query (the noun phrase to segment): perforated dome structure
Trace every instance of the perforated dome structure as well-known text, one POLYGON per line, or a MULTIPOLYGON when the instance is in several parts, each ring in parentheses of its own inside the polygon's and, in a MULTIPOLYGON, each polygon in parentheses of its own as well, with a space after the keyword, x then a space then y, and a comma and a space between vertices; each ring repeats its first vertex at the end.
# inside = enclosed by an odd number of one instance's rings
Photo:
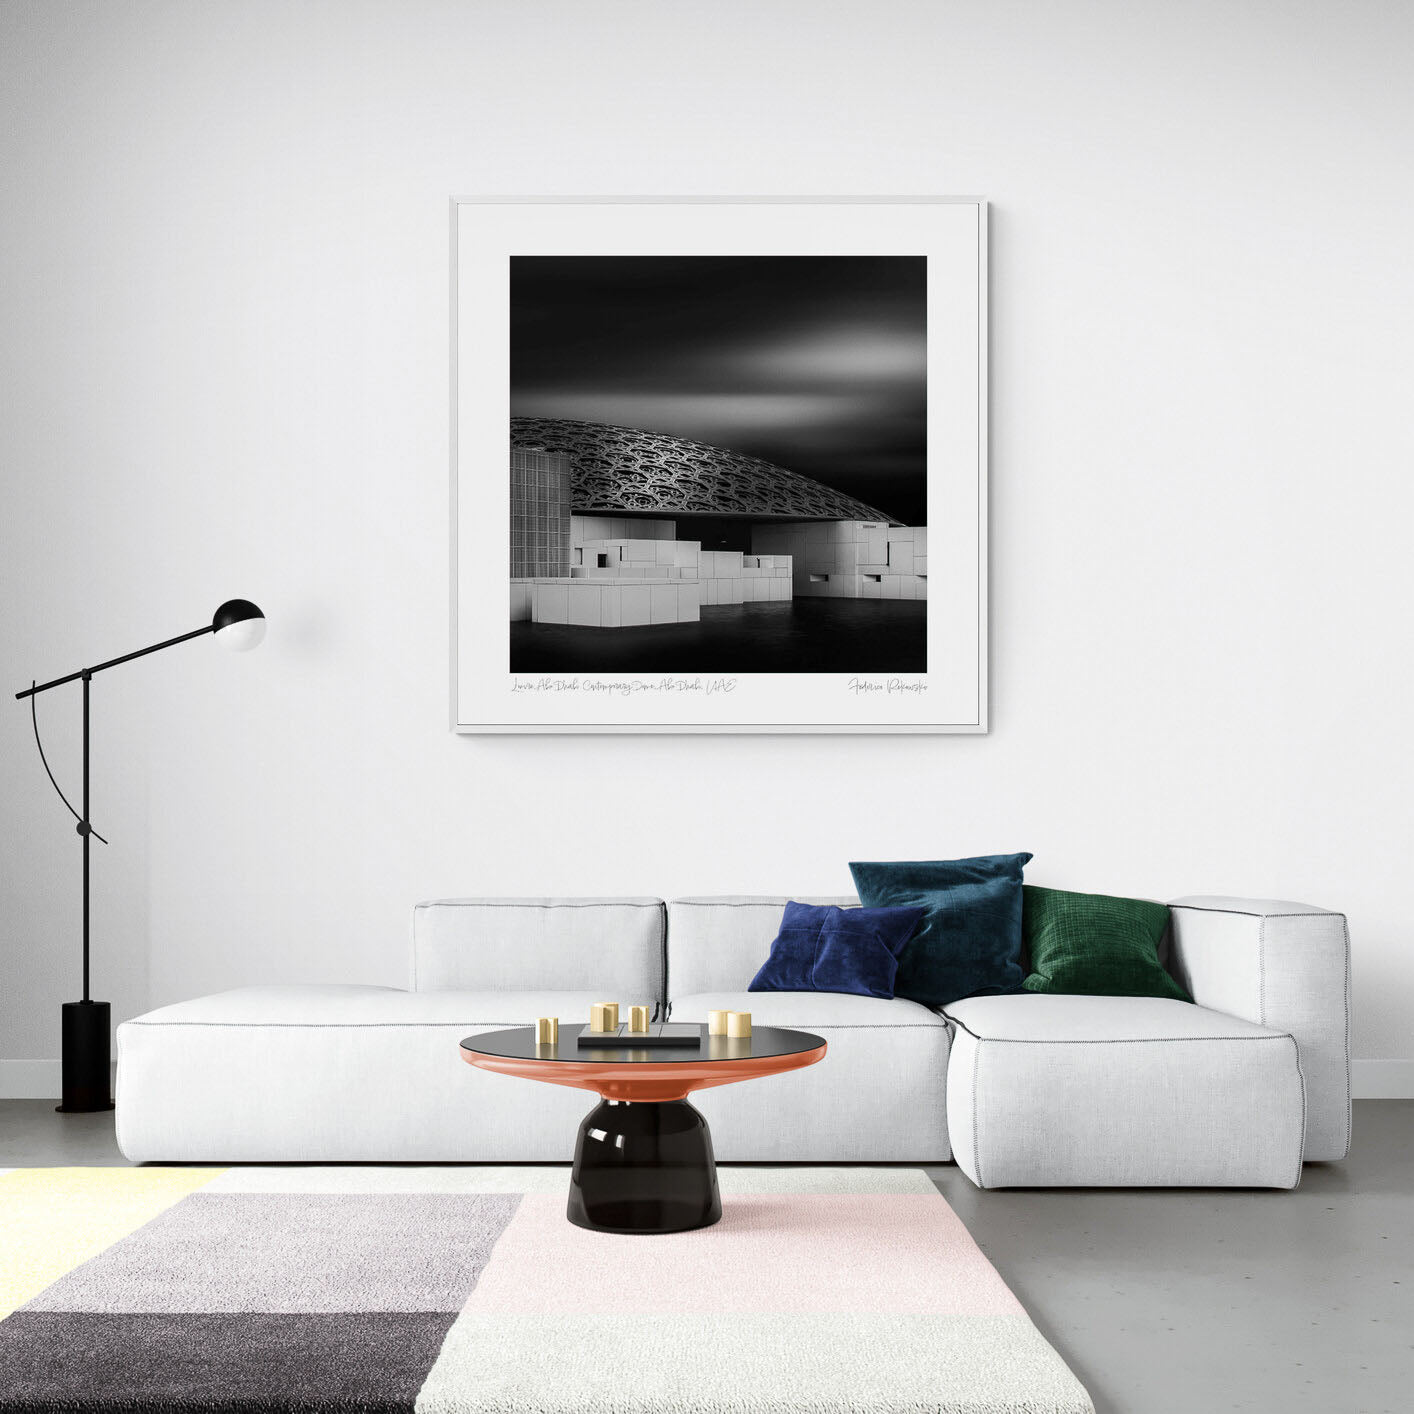
POLYGON ((565 453, 570 457, 572 511, 586 513, 619 512, 711 515, 818 520, 855 520, 893 523, 888 514, 808 478, 760 459, 686 439, 630 428, 565 419, 511 418, 511 446, 520 450, 565 453))

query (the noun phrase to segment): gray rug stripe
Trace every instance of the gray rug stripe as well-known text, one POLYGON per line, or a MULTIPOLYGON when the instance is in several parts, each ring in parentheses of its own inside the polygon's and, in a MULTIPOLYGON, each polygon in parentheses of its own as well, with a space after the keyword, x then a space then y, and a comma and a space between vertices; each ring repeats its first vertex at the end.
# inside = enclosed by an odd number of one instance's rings
POLYGON ((463 1306, 521 1198, 510 1194, 211 1194, 199 1190, 48 1287, 25 1307, 27 1311, 206 1313, 456 1312, 463 1306))

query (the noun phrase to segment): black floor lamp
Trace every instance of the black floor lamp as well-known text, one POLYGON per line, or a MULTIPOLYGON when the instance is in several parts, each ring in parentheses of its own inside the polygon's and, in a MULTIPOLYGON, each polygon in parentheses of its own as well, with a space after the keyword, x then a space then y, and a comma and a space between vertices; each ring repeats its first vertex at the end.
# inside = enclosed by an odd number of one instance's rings
POLYGON ((90 999, 90 837, 106 840, 93 829, 89 816, 89 691, 91 678, 98 672, 209 633, 225 646, 240 652, 256 647, 264 637, 265 619, 258 606, 246 600, 234 599, 220 605, 211 624, 138 650, 18 692, 16 699, 30 698, 36 744, 51 783, 77 821, 77 831, 82 841, 82 1001, 62 1004, 62 1098, 60 1112, 112 1110, 111 1090, 110 1004, 90 999), (42 692, 78 680, 82 682, 82 810, 75 810, 50 771, 39 734, 34 698, 42 692))

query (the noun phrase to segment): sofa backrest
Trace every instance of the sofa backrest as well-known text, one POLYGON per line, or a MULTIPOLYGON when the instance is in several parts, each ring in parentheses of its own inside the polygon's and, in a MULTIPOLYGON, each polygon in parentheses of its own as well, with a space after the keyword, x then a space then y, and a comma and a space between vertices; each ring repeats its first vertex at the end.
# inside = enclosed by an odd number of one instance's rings
POLYGON ((744 991, 769 954, 771 944, 778 932, 785 904, 793 898, 796 902, 858 907, 858 899, 852 896, 829 897, 786 895, 692 897, 674 900, 668 903, 667 993, 671 999, 709 992, 744 991))
POLYGON ((609 1001, 664 1000, 665 904, 657 898, 469 898, 434 900, 416 905, 413 917, 413 990, 513 991, 518 990, 592 991, 609 1001))

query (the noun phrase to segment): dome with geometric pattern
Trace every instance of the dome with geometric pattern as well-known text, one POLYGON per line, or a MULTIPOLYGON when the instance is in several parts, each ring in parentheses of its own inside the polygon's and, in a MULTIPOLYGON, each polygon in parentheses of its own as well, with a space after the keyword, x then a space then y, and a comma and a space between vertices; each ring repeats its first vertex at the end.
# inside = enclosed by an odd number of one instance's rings
POLYGON ((695 514, 809 520, 849 520, 894 523, 888 514, 800 474, 750 456, 682 438, 630 428, 566 419, 520 417, 510 419, 512 448, 569 454, 572 510, 579 513, 695 514))

